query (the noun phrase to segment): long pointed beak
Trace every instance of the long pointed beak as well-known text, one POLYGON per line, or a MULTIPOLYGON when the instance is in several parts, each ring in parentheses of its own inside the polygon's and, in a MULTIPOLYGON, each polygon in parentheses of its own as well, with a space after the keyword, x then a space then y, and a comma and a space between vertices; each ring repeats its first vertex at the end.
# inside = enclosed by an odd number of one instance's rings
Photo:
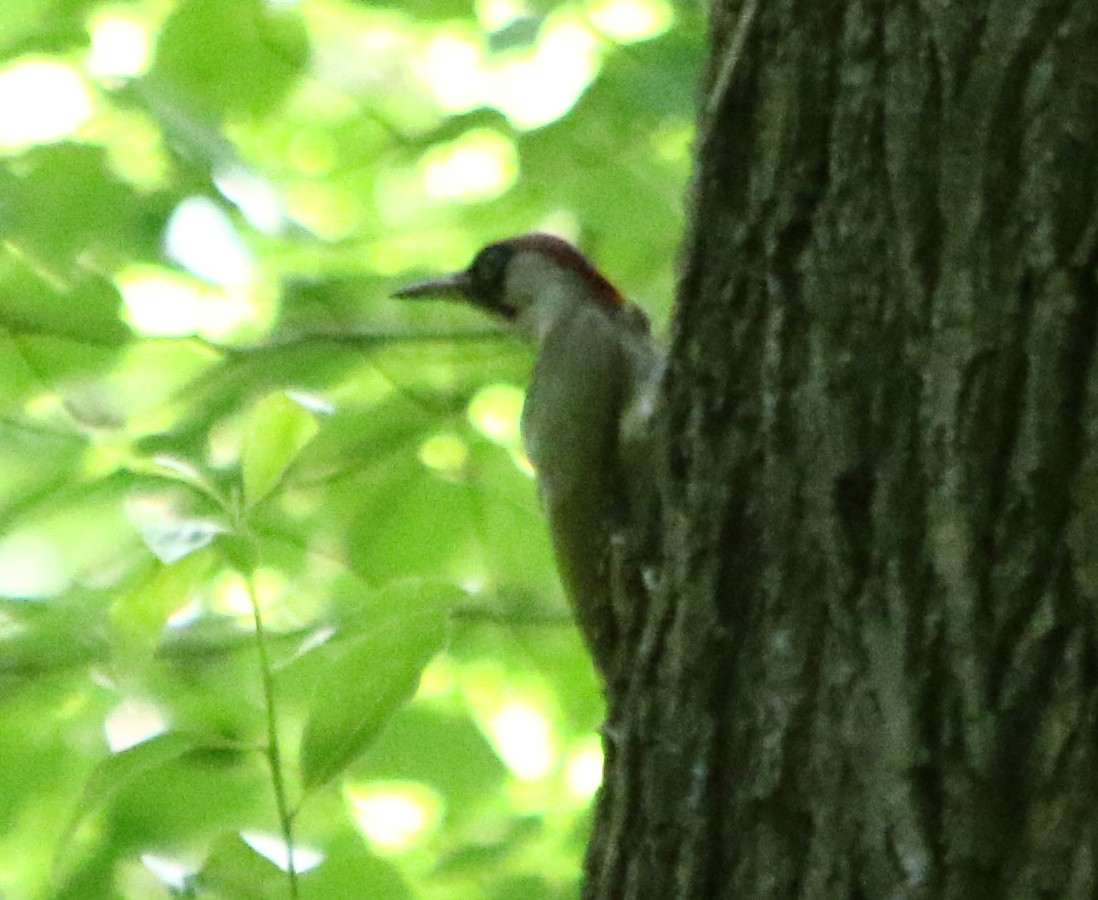
POLYGON ((466 299, 466 295, 470 285, 469 273, 463 272, 453 274, 423 281, 398 290, 392 296, 399 299, 436 299, 455 300, 466 299))

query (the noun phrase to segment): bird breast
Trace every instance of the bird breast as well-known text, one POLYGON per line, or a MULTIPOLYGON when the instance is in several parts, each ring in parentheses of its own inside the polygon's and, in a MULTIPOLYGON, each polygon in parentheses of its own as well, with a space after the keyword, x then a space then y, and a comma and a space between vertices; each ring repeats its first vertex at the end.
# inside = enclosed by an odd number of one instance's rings
POLYGON ((617 329, 600 310, 580 308, 572 315, 557 321, 544 335, 527 394, 521 425, 527 453, 538 474, 540 491, 548 499, 590 491, 614 480, 616 434, 619 423, 627 374, 617 329))

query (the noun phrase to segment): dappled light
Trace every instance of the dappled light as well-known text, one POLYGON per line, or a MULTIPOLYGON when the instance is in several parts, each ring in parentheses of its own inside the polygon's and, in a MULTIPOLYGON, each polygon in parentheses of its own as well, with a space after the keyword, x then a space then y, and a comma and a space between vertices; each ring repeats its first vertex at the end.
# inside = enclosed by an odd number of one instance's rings
POLYGON ((165 235, 165 251, 169 257, 199 278, 222 287, 238 287, 248 284, 254 277, 255 266, 253 258, 233 224, 221 207, 205 197, 186 197, 174 210, 168 220, 165 235))
POLYGON ((90 40, 90 50, 87 60, 87 68, 90 75, 102 78, 139 76, 147 69, 152 53, 152 42, 150 33, 145 23, 120 9, 105 9, 92 15, 88 25, 90 40))
POLYGON ((469 457, 468 447, 462 437, 451 432, 434 435, 427 439, 420 448, 419 457, 425 466, 441 474, 457 475, 461 472, 469 457))
POLYGON ((450 144, 432 148, 422 161, 425 193, 431 198, 441 200, 449 199, 464 200, 490 199, 503 193, 511 187, 518 175, 516 153, 512 143, 497 132, 484 129, 469 131, 460 139, 450 144))
POLYGON ((133 697, 122 699, 106 717, 104 724, 104 732, 108 747, 112 753, 123 751, 165 732, 169 725, 163 711, 157 704, 133 697))
POLYGON ((304 847, 288 848, 284 840, 275 835, 256 832, 241 832, 241 838, 258 853, 267 858, 284 871, 288 869, 291 855, 297 872, 306 872, 320 864, 324 858, 323 853, 304 847))
POLYGON ((532 703, 519 700, 510 700, 490 715, 488 725, 497 750, 516 777, 525 781, 535 781, 548 776, 556 761, 556 752, 553 731, 544 713, 532 703))
POLYGON ((571 754, 566 765, 566 776, 568 788, 577 799, 587 801, 591 799, 601 784, 604 758, 601 746, 592 737, 579 740, 577 747, 571 754))
POLYGON ((519 425, 524 396, 522 390, 510 384, 489 384, 479 389, 473 397, 468 408, 468 418, 475 428, 491 440, 506 447, 514 448, 520 446, 520 430, 519 425))
POLYGON ((600 33, 616 41, 631 42, 652 38, 668 29, 674 20, 671 6, 663 0, 595 0, 589 7, 591 21, 600 33))
POLYGON ((35 144, 59 140, 73 134, 93 116, 93 96, 79 73, 71 66, 45 58, 29 57, 15 62, 0 69, 0 148, 12 150, 35 144))
POLYGON ((25 0, 0 15, 0 752, 0 896, 193 897, 273 896, 560 900, 576 896, 589 809, 601 779, 601 690, 562 592, 519 425, 532 356, 499 322, 464 304, 394 301, 392 292, 415 279, 467 267, 481 246, 517 233, 544 229, 575 240, 662 323, 670 306, 703 27, 699 12, 654 0, 593 0, 533 5, 517 0, 381 5, 339 0, 138 0, 63 4, 25 0))
POLYGON ((27 599, 45 598, 59 594, 69 586, 71 580, 66 570, 63 550, 48 534, 26 530, 11 533, 0 539, 0 596, 27 599))
POLYGON ((443 803, 436 793, 425 785, 410 783, 346 784, 344 794, 356 825, 380 853, 392 853, 405 851, 423 842, 439 824, 443 811, 443 803))
POLYGON ((229 338, 236 333, 265 323, 268 310, 264 310, 257 293, 242 288, 221 289, 176 270, 139 264, 120 271, 114 280, 123 299, 123 318, 138 334, 150 337, 178 337, 198 335, 214 340, 229 338))

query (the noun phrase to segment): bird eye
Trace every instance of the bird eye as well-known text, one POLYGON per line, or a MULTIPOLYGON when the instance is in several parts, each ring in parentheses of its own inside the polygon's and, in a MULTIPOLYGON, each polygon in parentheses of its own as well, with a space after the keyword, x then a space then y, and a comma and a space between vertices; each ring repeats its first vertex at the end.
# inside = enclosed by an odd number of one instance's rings
POLYGON ((513 248, 504 244, 496 244, 485 248, 477 255, 469 270, 473 293, 479 301, 487 305, 496 306, 503 300, 505 275, 508 263, 514 252, 513 248))

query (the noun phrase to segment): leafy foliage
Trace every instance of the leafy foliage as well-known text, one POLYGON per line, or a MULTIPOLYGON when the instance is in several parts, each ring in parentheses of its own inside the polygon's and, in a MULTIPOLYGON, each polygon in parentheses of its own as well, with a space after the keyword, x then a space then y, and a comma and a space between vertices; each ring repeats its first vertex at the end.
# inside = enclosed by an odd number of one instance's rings
POLYGON ((417 3, 405 9, 337 0, 135 0, 13 0, 0 15, 0 750, 0 893, 5 897, 565 897, 575 895, 586 811, 598 774, 599 689, 560 592, 516 426, 529 351, 470 310, 395 303, 387 295, 402 279, 463 266, 484 242, 540 227, 568 233, 659 320, 666 320, 692 116, 690 96, 701 45, 699 14, 654 0, 589 0, 559 5, 417 3))

